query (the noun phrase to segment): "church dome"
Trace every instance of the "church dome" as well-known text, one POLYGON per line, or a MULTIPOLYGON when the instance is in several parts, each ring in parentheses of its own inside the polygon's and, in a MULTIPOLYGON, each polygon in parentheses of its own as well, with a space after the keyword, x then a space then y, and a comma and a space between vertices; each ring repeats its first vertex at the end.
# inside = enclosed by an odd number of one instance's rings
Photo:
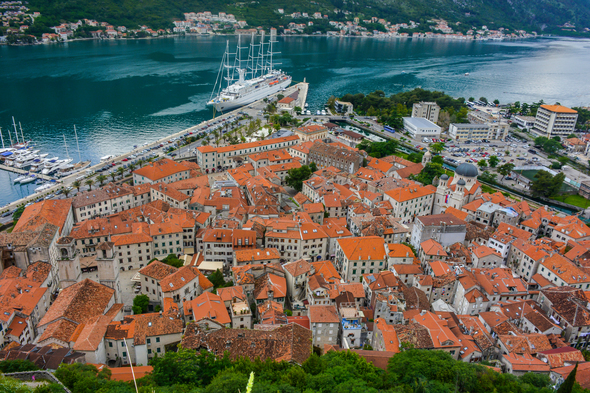
POLYGON ((467 163, 463 163, 456 168, 455 173, 462 176, 469 177, 477 177, 478 175, 478 170, 476 166, 472 164, 467 163))
POLYGON ((458 180, 457 185, 461 186, 465 186, 466 184, 464 180, 463 179, 459 179, 459 182, 458 180))
POLYGON ((446 173, 442 175, 441 174, 440 180, 444 180, 445 181, 449 179, 449 177, 446 173))

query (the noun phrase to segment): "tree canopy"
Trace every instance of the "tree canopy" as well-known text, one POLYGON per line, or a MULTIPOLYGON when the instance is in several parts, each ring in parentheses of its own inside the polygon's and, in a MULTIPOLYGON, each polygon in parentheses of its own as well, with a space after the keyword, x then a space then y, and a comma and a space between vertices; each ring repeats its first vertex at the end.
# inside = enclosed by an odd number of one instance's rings
POLYGON ((312 169, 309 165, 304 165, 299 168, 295 168, 289 169, 287 176, 285 180, 286 184, 298 191, 301 191, 303 187, 303 182, 311 177, 312 173, 312 169))
POLYGON ((534 196, 538 196, 549 197, 557 194, 561 188, 565 179, 565 174, 559 173, 553 177, 548 171, 540 170, 535 174, 534 179, 530 187, 531 191, 534 196))
MULTIPOLYGON (((340 393, 408 393, 412 392, 469 393, 491 392, 500 393, 553 393, 549 376, 532 373, 517 377, 511 374, 501 374, 481 365, 454 360, 450 354, 444 351, 415 349, 405 345, 404 350, 390 358, 386 370, 379 369, 354 352, 346 351, 338 352, 332 351, 320 356, 314 353, 300 366, 284 362, 268 360, 240 358, 232 361, 228 356, 218 357, 204 350, 199 352, 180 348, 178 352, 168 351, 162 356, 152 358, 153 373, 137 381, 140 393, 228 393, 245 392, 249 375, 253 372, 255 376, 252 393, 284 392, 291 393, 335 392, 340 393)), ((133 382, 119 382, 109 380, 110 372, 107 368, 100 372, 92 365, 73 364, 60 366, 54 375, 74 393, 135 393, 133 382)), ((571 378, 569 382, 562 384, 562 391, 582 393, 580 386, 571 378)))
POLYGON ((535 146, 539 147, 549 154, 553 154, 559 150, 563 148, 563 147, 559 141, 555 139, 551 139, 544 137, 538 137, 534 139, 535 146))
POLYGON ((369 156, 376 158, 380 158, 389 156, 394 155, 397 150, 399 146, 399 141, 391 139, 383 142, 376 142, 365 139, 356 147, 360 150, 363 150, 367 152, 369 156))
POLYGON ((435 177, 439 177, 446 172, 445 171, 442 165, 438 163, 431 162, 426 165, 418 175, 414 176, 415 180, 416 180, 426 185, 432 184, 435 177))

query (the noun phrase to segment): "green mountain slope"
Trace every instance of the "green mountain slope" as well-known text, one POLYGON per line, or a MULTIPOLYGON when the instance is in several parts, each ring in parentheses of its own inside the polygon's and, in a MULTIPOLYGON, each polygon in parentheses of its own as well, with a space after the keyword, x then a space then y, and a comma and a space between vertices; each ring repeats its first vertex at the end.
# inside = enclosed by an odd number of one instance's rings
POLYGON ((237 2, 230 0, 29 0, 32 9, 40 11, 44 16, 43 23, 50 25, 64 21, 74 21, 85 18, 108 22, 133 28, 142 23, 154 28, 170 27, 173 20, 183 19, 183 12, 210 11, 214 13, 221 11, 232 13, 239 19, 244 19, 252 26, 280 26, 290 22, 291 18, 279 14, 276 9, 283 8, 286 15, 296 11, 312 13, 318 11, 329 15, 331 20, 345 20, 344 13, 334 13, 335 8, 352 12, 355 16, 368 17, 374 16, 384 18, 393 23, 400 23, 412 20, 423 23, 430 18, 443 18, 451 22, 461 22, 459 30, 475 26, 487 25, 491 29, 498 27, 517 28, 542 32, 557 32, 561 30, 557 26, 570 22, 575 25, 578 31, 590 26, 590 0, 359 0, 355 1, 331 0, 262 0, 243 2, 237 2))

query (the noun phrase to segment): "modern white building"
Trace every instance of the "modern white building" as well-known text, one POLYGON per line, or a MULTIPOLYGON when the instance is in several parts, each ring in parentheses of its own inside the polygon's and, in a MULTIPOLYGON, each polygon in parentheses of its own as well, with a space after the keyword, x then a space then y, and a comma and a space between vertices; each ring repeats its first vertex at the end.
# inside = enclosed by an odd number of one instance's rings
POLYGON ((514 117, 514 121, 517 125, 519 128, 528 130, 532 128, 534 125, 536 119, 532 116, 528 116, 520 115, 514 117))
POLYGON ((538 135, 550 138, 556 135, 568 135, 574 132, 578 116, 577 111, 560 105, 541 105, 538 109, 534 125, 532 131, 538 135))
POLYGON ((439 137, 441 132, 441 128, 431 121, 424 118, 414 117, 403 117, 404 129, 405 131, 409 132, 412 138, 429 137, 439 137))
POLYGON ((490 126, 486 124, 457 123, 451 123, 449 126, 449 135, 453 139, 461 141, 470 140, 479 140, 486 139, 488 135, 490 126))

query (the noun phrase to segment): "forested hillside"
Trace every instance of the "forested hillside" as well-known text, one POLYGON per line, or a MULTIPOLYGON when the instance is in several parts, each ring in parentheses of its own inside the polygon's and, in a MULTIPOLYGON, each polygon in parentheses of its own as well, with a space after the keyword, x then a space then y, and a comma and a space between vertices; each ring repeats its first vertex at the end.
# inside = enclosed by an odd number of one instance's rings
POLYGON ((428 29, 425 22, 432 18, 443 18, 451 22, 462 22, 453 26, 456 31, 484 25, 491 29, 501 27, 534 30, 540 33, 561 32, 558 26, 568 22, 574 24, 578 31, 590 26, 590 4, 588 0, 396 0, 361 0, 354 2, 339 0, 262 0, 247 2, 237 2, 230 0, 30 0, 29 5, 33 10, 41 12, 44 16, 43 24, 54 25, 61 21, 74 21, 84 18, 106 21, 115 25, 124 25, 130 28, 135 28, 139 25, 146 24, 153 28, 171 27, 173 20, 183 19, 183 13, 204 11, 233 13, 240 20, 244 19, 252 26, 277 26, 285 25, 292 21, 290 14, 294 12, 320 12, 329 16, 331 20, 344 20, 353 16, 384 18, 393 23, 400 23, 412 20, 421 23, 422 28, 428 29), (354 13, 347 16, 334 10, 344 10, 354 13), (284 15, 277 13, 279 8, 284 8, 284 15))

